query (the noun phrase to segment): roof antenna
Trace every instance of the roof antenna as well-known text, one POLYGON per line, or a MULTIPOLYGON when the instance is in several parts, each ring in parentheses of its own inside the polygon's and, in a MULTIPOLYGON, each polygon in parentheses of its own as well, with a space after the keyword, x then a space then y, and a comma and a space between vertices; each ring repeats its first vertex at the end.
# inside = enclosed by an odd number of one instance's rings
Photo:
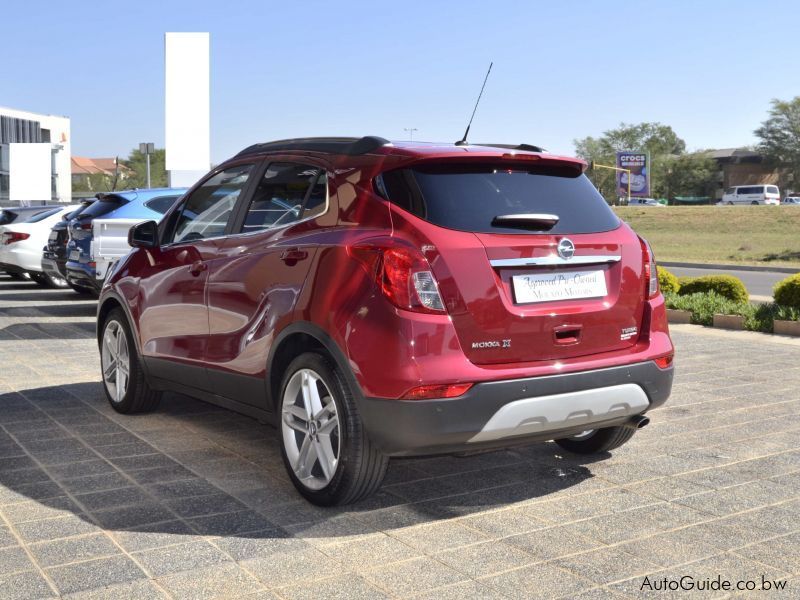
POLYGON ((482 86, 477 100, 463 138, 459 141, 455 142, 455 146, 464 146, 468 145, 467 139, 472 121, 473 121, 476 111, 484 90, 487 80, 494 62, 490 62, 490 65, 488 69, 482 86))

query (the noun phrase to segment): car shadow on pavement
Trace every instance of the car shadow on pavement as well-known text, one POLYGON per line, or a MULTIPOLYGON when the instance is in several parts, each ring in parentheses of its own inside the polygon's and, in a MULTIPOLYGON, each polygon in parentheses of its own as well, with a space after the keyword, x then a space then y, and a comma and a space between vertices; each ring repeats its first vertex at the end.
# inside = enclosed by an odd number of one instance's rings
POLYGON ((316 543, 422 524, 427 524, 565 493, 575 486, 591 486, 592 474, 584 457, 564 459, 552 442, 469 456, 393 460, 382 488, 375 495, 351 506, 316 508, 297 495, 284 470, 275 428, 183 395, 166 394, 158 411, 138 416, 117 415, 109 406, 100 383, 92 382, 35 388, 0 394, 0 512, 24 540, 32 542, 112 529, 122 545, 147 547, 166 536, 174 542, 185 536, 222 536, 263 541, 301 538, 316 543))
MULTIPOLYGON (((50 304, 10 307, 1 308, 2 316, 16 318, 57 317, 94 317, 97 311, 97 303, 50 304)), ((3 302, 8 300, 8 294, 2 297, 3 302)))
POLYGON ((7 337, 13 337, 28 340, 57 339, 61 340, 72 339, 89 339, 95 337, 96 325, 90 322, 28 322, 24 323, 15 323, 0 329, 0 339, 7 337))

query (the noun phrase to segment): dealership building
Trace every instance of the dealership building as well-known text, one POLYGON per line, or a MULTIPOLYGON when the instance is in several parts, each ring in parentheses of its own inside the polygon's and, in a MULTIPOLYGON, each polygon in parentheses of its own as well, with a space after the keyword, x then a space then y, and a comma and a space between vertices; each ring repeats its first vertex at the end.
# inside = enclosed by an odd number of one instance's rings
POLYGON ((0 107, 0 206, 71 201, 71 168, 70 119, 62 116, 47 115, 0 107))

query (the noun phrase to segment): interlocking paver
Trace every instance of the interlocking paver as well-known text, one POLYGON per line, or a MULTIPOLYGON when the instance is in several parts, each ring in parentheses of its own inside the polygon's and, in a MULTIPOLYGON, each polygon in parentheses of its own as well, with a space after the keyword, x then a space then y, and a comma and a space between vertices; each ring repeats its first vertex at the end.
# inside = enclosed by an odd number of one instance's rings
POLYGON ((789 580, 789 596, 799 594, 797 551, 800 519, 800 345, 765 336, 718 332, 689 326, 675 327, 677 375, 670 404, 652 415, 652 424, 605 461, 565 454, 549 443, 467 457, 441 457, 393 461, 380 493, 354 506, 326 509, 310 505, 296 494, 283 469, 275 430, 250 419, 180 395, 167 393, 158 412, 134 417, 118 415, 107 405, 99 378, 91 299, 0 278, 0 528, 0 596, 29 598, 69 592, 80 598, 237 597, 267 598, 340 597, 354 598, 409 597, 436 598, 559 597, 598 600, 640 595, 643 576, 755 577, 760 572, 789 580))

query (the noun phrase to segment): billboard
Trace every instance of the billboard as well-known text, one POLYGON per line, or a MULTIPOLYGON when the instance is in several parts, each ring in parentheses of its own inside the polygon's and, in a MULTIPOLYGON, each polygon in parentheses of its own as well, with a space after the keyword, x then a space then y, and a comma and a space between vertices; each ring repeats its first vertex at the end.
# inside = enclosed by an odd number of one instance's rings
POLYGON ((30 201, 50 201, 52 197, 52 147, 50 143, 10 143, 9 148, 9 200, 25 202, 30 201))
POLYGON ((621 197, 627 197, 629 188, 631 197, 645 197, 650 196, 650 158, 648 153, 644 152, 635 152, 627 151, 616 153, 616 167, 618 168, 616 180, 617 184, 617 195, 621 197), (630 189, 629 186, 629 176, 630 178, 630 189))
POLYGON ((208 170, 210 165, 210 127, 209 32, 166 32, 165 37, 165 125, 166 169, 170 171, 197 171, 202 174, 208 170))

